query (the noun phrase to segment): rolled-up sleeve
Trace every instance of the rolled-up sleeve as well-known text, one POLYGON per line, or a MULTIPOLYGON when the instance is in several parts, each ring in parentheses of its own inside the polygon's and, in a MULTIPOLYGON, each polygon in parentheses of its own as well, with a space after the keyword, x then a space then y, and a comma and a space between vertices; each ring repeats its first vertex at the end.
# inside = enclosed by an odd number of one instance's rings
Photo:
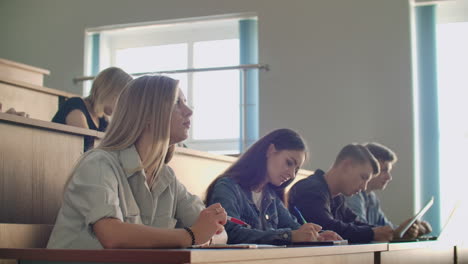
POLYGON ((115 218, 123 221, 122 211, 119 205, 117 171, 111 164, 108 159, 98 152, 89 155, 80 163, 73 174, 64 196, 64 202, 77 214, 82 216, 85 225, 93 235, 92 225, 102 218, 115 218))
MULTIPOLYGON (((176 179, 176 202, 175 217, 177 220, 177 227, 188 226, 192 226, 200 215, 200 213, 205 207, 201 199, 196 195, 191 194, 182 183, 176 179)), ((170 173, 174 174, 172 169, 168 167, 170 173)))

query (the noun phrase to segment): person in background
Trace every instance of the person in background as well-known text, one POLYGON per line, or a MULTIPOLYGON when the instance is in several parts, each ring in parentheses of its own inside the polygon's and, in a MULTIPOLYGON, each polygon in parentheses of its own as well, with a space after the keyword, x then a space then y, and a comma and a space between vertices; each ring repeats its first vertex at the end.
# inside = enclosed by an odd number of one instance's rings
MULTIPOLYGON (((70 98, 63 103, 53 118, 52 122, 64 124, 104 132, 108 126, 109 118, 113 112, 116 99, 127 83, 131 81, 132 77, 121 69, 116 67, 110 67, 100 72, 96 77, 93 83, 89 96, 84 98, 76 97, 70 98)), ((94 141, 92 137, 85 137, 85 152, 94 146, 94 141)))
MULTIPOLYGON (((391 171, 398 158, 396 154, 389 148, 378 143, 366 143, 365 145, 377 160, 380 166, 380 173, 371 179, 367 185, 367 189, 355 195, 346 198, 346 204, 356 214, 359 221, 376 226, 391 226, 394 230, 394 237, 398 238, 402 228, 405 224, 412 219, 408 219, 397 227, 386 217, 380 205, 380 201, 375 192, 377 190, 384 190, 388 184, 392 179, 391 171)), ((428 222, 424 221, 417 221, 405 234, 404 238, 414 238, 431 232, 432 228, 428 222)))
POLYGON ((164 76, 143 76, 132 81, 124 88, 118 100, 113 118, 100 145, 84 154, 73 170, 66 186, 62 205, 48 243, 47 248, 89 249, 112 248, 177 248, 209 243, 213 237, 220 243, 226 240, 224 225, 226 221, 226 212, 219 203, 206 208, 200 198, 189 193, 177 179, 173 171, 167 164, 171 160, 175 144, 187 139, 192 111, 187 105, 185 98, 178 86, 178 81, 164 76))
POLYGON ((320 225, 325 229, 335 231, 345 239, 352 243, 367 243, 373 241, 390 241, 393 236, 393 229, 389 226, 385 226, 377 227, 358 221, 357 217, 345 203, 344 196, 350 196, 366 189, 367 184, 371 177, 379 173, 379 164, 366 147, 356 144, 349 144, 342 148, 330 169, 326 172, 319 169, 315 170, 314 174, 304 179, 297 182, 290 190, 288 195, 289 209, 292 214, 296 214, 295 207, 300 210, 307 221, 316 223, 320 225))
POLYGON ((291 129, 278 129, 266 135, 255 143, 233 164, 210 184, 207 190, 206 201, 207 205, 219 203, 224 207, 228 215, 243 221, 251 227, 241 225, 228 221, 225 227, 228 234, 228 244, 242 243, 275 244, 285 245, 294 242, 299 242, 323 240, 342 240, 337 234, 329 231, 318 234, 322 227, 311 223, 299 224, 294 216, 290 214, 283 203, 285 188, 293 181, 306 158, 307 152, 305 144, 301 136, 291 129))

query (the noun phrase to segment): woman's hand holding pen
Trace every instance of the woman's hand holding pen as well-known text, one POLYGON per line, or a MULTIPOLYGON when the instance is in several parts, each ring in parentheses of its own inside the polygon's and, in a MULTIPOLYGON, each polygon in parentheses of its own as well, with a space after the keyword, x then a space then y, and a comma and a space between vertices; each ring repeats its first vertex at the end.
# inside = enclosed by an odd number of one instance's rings
POLYGON ((311 223, 307 223, 302 225, 299 229, 291 231, 291 238, 292 242, 303 242, 314 241, 318 241, 319 237, 319 233, 318 233, 322 228, 321 226, 311 223))
POLYGON ((201 211, 200 215, 195 223, 191 228, 194 234, 195 238, 195 244, 203 244, 207 242, 216 234, 220 234, 224 230, 224 226, 227 220, 227 215, 224 208, 218 202, 201 211))

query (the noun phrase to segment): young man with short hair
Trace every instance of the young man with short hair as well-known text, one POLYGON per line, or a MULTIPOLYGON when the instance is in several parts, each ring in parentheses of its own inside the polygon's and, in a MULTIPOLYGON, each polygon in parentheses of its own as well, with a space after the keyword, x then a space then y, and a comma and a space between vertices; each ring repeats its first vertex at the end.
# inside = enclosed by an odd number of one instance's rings
POLYGON ((392 239, 393 235, 393 229, 389 226, 379 226, 379 227, 358 221, 356 215, 346 206, 344 196, 350 196, 366 189, 368 183, 372 176, 379 174, 379 164, 366 147, 358 144, 349 144, 341 150, 332 166, 327 172, 317 169, 314 174, 305 179, 298 181, 291 189, 288 194, 289 211, 301 219, 295 209, 296 208, 300 211, 307 222, 313 222, 322 226, 323 230, 330 230, 334 231, 352 243, 366 243, 372 241, 388 241, 392 239))
MULTIPOLYGON (((402 223, 399 227, 395 227, 389 219, 385 215, 380 205, 380 201, 374 191, 377 190, 384 190, 388 184, 392 179, 391 171, 398 158, 396 154, 389 148, 378 143, 366 143, 365 146, 379 162, 380 168, 380 173, 371 179, 368 184, 366 190, 350 197, 346 197, 346 204, 356 214, 359 221, 372 225, 379 226, 390 226, 395 229, 394 236, 397 237, 405 223, 411 219, 408 219, 402 223)), ((418 221, 406 232, 405 237, 412 238, 429 233, 433 230, 428 223, 424 221, 420 222, 418 221)))

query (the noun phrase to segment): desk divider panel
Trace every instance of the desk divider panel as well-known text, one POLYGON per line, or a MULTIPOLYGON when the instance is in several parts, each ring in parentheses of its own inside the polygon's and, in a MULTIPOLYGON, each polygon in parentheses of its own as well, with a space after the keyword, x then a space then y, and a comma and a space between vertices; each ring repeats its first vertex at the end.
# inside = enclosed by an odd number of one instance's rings
POLYGON ((29 83, 42 86, 43 84, 44 75, 50 75, 50 71, 45 69, 40 68, 13 61, 8 60, 0 58, 0 78, 6 78, 23 81, 29 83))

